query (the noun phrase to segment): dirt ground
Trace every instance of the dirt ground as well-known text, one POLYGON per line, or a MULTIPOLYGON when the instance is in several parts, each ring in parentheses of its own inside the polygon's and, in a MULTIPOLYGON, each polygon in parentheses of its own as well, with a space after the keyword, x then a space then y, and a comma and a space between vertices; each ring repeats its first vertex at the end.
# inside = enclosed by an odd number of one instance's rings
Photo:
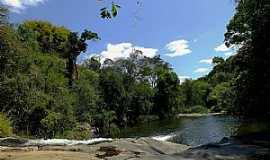
POLYGON ((87 153, 66 152, 60 151, 35 151, 33 152, 0 152, 0 160, 96 160, 99 158, 94 157, 87 153))

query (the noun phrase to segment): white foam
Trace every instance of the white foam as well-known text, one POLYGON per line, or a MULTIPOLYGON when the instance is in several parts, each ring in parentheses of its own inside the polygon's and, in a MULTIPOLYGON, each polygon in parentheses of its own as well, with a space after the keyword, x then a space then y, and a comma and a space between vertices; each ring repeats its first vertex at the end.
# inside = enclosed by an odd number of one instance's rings
POLYGON ((33 140, 29 140, 27 144, 28 145, 74 145, 83 144, 87 145, 97 143, 111 141, 113 140, 110 138, 93 138, 95 139, 83 140, 80 141, 76 140, 60 139, 49 139, 45 140, 43 139, 33 140))
POLYGON ((167 141, 174 137, 176 135, 172 134, 168 134, 170 135, 163 135, 150 137, 153 139, 159 141, 167 141))

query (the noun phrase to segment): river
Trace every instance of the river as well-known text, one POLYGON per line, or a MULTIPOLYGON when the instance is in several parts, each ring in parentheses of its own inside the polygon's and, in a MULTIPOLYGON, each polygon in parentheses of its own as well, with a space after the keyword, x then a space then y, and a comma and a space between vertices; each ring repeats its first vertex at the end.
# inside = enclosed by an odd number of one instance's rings
POLYGON ((220 141, 222 138, 236 135, 240 135, 252 133, 257 132, 265 132, 270 133, 270 125, 267 120, 243 120, 235 117, 223 115, 219 115, 217 116, 189 117, 183 117, 171 120, 159 121, 150 122, 138 125, 134 127, 130 128, 123 129, 121 132, 121 137, 124 138, 147 137, 151 137, 158 140, 167 141, 194 146, 220 141))

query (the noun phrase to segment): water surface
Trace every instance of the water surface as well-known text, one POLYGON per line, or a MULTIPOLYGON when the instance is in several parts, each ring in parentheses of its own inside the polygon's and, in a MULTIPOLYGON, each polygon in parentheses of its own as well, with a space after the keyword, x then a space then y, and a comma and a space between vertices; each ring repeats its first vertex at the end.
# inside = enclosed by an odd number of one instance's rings
POLYGON ((172 120, 157 121, 141 124, 131 128, 127 128, 121 131, 121 137, 125 138, 144 137, 152 137, 159 140, 169 141, 177 143, 190 145, 195 146, 208 143, 220 141, 222 138, 237 135, 247 134, 251 132, 255 132, 270 131, 270 126, 268 121, 247 120, 242 120, 238 118, 230 116, 221 115, 217 116, 191 117, 184 117, 172 120))

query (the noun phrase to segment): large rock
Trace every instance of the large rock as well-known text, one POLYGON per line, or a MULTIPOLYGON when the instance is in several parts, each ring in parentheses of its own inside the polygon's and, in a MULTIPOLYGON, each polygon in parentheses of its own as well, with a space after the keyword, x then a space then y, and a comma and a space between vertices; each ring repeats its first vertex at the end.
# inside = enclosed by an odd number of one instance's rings
MULTIPOLYGON (((14 159, 25 160, 37 159, 48 160, 58 160, 59 155, 66 157, 65 160, 89 160, 102 159, 113 160, 136 159, 141 159, 150 160, 154 159, 161 160, 168 160, 175 159, 171 155, 175 154, 180 153, 189 148, 188 146, 179 144, 175 144, 168 142, 161 142, 154 140, 150 138, 140 138, 138 139, 116 139, 111 142, 105 142, 97 144, 89 145, 77 145, 55 146, 38 146, 38 151, 31 151, 29 147, 20 147, 20 150, 16 147, 10 148, 11 147, 2 148, 2 154, 0 151, 0 157, 5 157, 9 156, 14 157, 14 159), (81 159, 78 158, 78 153, 82 154, 81 155, 81 159), (25 152, 29 150, 31 152, 25 152), (22 151, 24 152, 17 152, 22 151)), ((11 157, 7 160, 13 160, 11 157)))
POLYGON ((109 142, 103 142, 98 144, 86 145, 77 145, 55 146, 42 146, 20 147, 0 147, 0 160, 67 160, 98 160, 102 159, 109 160, 270 160, 270 135, 254 134, 238 137, 224 138, 221 142, 199 146, 194 148, 190 148, 187 146, 179 144, 175 144, 168 142, 162 142, 154 140, 150 138, 128 139, 116 139, 109 142))
POLYGON ((268 134, 250 134, 252 135, 238 136, 237 136, 229 138, 224 138, 218 143, 216 143, 204 145, 189 149, 180 154, 177 155, 182 158, 187 158, 197 160, 270 160, 270 135, 268 134))
POLYGON ((8 138, 0 138, 0 146, 13 147, 19 147, 24 145, 29 141, 25 139, 10 137, 6 137, 8 138))

